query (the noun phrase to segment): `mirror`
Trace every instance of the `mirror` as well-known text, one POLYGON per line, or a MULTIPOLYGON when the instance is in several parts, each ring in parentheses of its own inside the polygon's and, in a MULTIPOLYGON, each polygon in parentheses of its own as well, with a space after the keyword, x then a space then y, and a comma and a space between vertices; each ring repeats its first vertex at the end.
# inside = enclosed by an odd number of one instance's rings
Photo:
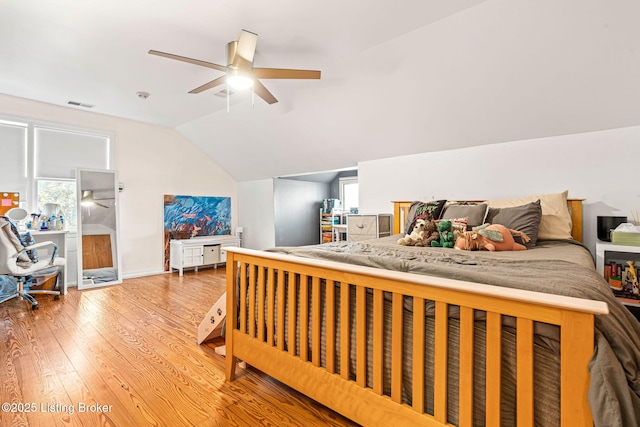
POLYGON ((122 283, 122 275, 119 232, 118 197, 118 187, 117 172, 110 170, 100 170, 76 169, 78 213, 78 290, 122 283))

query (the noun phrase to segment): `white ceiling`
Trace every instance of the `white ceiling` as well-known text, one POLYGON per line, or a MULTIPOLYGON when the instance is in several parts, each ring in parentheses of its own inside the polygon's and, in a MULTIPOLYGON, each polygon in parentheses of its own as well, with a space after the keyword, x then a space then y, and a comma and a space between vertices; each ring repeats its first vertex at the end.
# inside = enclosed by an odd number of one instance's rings
POLYGON ((174 127, 239 181, 352 167, 360 161, 476 145, 628 126, 640 124, 640 9, 638 0, 493 0, 299 1, 184 0, 30 1, 0 0, 0 92, 64 106, 68 100, 96 105, 91 111, 174 127), (226 98, 215 96, 213 90, 194 96, 186 92, 222 74, 217 71, 146 54, 151 48, 224 65, 226 43, 237 38, 242 28, 259 34, 255 66, 323 70, 321 81, 262 81, 281 102, 270 106, 257 97, 253 108, 250 94, 232 95, 231 110, 226 112, 226 98), (152 94, 146 101, 135 96, 139 90, 152 94))

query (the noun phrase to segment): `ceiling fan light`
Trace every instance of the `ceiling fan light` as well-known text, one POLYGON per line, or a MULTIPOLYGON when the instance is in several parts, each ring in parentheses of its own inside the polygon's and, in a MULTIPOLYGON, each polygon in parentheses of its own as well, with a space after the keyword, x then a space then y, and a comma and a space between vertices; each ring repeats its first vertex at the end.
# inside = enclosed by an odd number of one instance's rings
POLYGON ((93 198, 93 191, 89 190, 86 190, 82 192, 81 205, 84 206, 92 206, 96 203, 95 202, 93 198))
POLYGON ((232 88, 236 90, 242 90, 251 88, 253 86, 254 82, 253 78, 247 73, 243 73, 236 70, 228 73, 226 81, 228 85, 232 88))

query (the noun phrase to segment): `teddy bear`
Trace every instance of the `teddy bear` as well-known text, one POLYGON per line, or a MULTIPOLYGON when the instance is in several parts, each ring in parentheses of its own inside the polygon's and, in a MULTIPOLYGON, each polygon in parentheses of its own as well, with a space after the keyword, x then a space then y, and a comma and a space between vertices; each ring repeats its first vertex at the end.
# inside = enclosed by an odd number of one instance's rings
POLYGON ((473 230, 459 234, 455 243, 455 248, 461 250, 477 250, 500 251, 512 251, 527 250, 523 244, 516 243, 512 234, 519 234, 524 242, 528 242, 530 239, 525 233, 510 229, 500 224, 485 224, 479 227, 475 227, 473 230))
POLYGON ((450 248, 454 247, 455 237, 452 231, 452 225, 451 221, 445 220, 441 220, 438 225, 439 239, 431 242, 431 247, 439 247, 450 248))
POLYGON ((439 240, 440 235, 438 231, 438 227, 436 222, 433 219, 430 213, 425 220, 425 228, 423 238, 421 241, 416 242, 415 246, 424 247, 431 247, 431 242, 439 240))
POLYGON ((418 219, 413 229, 410 234, 405 235, 405 237, 401 238, 397 241, 398 244, 406 246, 415 246, 417 242, 422 242, 426 226, 424 219, 418 219))

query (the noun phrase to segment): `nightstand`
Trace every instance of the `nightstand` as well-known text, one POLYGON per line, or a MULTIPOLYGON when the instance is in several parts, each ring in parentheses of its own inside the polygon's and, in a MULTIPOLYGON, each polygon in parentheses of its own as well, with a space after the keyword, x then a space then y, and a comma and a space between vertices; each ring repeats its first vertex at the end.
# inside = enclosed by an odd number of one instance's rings
MULTIPOLYGON (((596 243, 596 267, 598 272, 604 276, 604 266, 614 262, 625 265, 628 260, 635 260, 639 269, 640 267, 640 246, 630 246, 614 244, 598 240, 596 243)), ((616 297, 640 322, 640 300, 621 297, 616 297)))
POLYGON ((638 267, 640 267, 640 246, 630 246, 613 244, 611 243, 598 240, 596 243, 596 265, 597 271, 604 276, 604 265, 608 264, 613 261, 624 264, 626 264, 626 261, 633 260, 637 262, 638 267))

